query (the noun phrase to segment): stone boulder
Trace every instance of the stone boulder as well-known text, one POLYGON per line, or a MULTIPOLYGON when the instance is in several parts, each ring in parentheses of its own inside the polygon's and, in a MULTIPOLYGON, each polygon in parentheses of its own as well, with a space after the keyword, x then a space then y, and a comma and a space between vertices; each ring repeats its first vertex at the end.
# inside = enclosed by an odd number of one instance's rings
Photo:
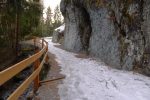
POLYGON ((65 24, 62 25, 54 30, 52 40, 52 42, 56 43, 59 42, 60 39, 64 36, 65 24))

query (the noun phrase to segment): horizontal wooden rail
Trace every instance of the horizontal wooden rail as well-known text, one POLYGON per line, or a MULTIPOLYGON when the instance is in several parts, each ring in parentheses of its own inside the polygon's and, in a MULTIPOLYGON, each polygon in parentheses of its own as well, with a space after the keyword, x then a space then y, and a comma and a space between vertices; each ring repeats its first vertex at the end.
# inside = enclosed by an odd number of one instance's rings
POLYGON ((16 75, 31 64, 42 56, 43 53, 45 52, 46 48, 43 48, 41 51, 34 55, 20 62, 13 66, 12 66, 5 70, 1 72, 0 73, 0 85, 1 85, 16 75))
POLYGON ((42 81, 40 81, 40 84, 50 82, 54 81, 61 80, 65 78, 65 76, 61 77, 60 77, 53 79, 42 81))
MULTIPOLYGON (((34 43, 33 44, 39 47, 41 47, 41 50, 35 54, 28 58, 10 67, 5 70, 0 72, 0 86, 2 85, 9 80, 19 73, 33 63, 36 63, 36 61, 40 59, 40 56, 41 58, 43 54, 44 56, 41 63, 39 63, 39 65, 36 64, 37 68, 34 71, 20 86, 9 96, 8 100, 17 100, 22 93, 23 95, 23 93, 25 90, 30 84, 30 83, 34 81, 35 82, 39 82, 34 80, 39 78, 39 74, 45 61, 47 61, 48 44, 44 39, 40 40, 42 39, 34 39, 34 43), (39 41, 36 41, 37 40, 39 41), (37 44, 39 45, 36 45, 37 44)), ((38 84, 40 83, 36 83, 34 84, 38 84)))
POLYGON ((47 53, 46 53, 44 58, 39 67, 26 79, 17 89, 14 93, 9 96, 8 100, 17 100, 18 98, 30 84, 36 77, 40 72, 44 63, 45 58, 46 60, 47 53))

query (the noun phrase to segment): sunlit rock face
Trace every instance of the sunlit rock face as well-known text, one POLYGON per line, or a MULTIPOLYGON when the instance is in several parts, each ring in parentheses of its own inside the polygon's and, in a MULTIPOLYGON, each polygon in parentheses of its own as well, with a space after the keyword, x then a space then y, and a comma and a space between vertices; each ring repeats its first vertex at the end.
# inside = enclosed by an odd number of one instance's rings
POLYGON ((65 18, 66 27, 65 34, 64 46, 67 50, 76 51, 85 51, 89 53, 89 54, 99 58, 105 62, 105 63, 110 65, 116 68, 130 70, 142 68, 140 69, 146 69, 146 70, 148 74, 149 66, 149 58, 150 48, 149 50, 150 44, 150 12, 149 8, 150 2, 149 0, 62 0, 61 3, 61 9, 62 13, 65 18))

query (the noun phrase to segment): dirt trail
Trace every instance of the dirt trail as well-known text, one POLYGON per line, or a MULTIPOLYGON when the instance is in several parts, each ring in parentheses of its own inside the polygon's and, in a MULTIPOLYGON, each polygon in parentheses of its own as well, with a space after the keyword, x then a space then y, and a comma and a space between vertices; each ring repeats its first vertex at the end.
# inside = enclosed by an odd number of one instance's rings
MULTIPOLYGON (((42 84, 39 89, 38 92, 38 96, 40 100, 60 100, 60 98, 58 94, 58 85, 62 83, 62 80, 57 80, 57 81, 42 83, 42 84)), ((60 77, 64 77, 64 75, 60 74, 60 67, 56 61, 55 59, 55 55, 51 53, 48 54, 48 55, 50 59, 49 58, 49 62, 51 66, 51 67, 46 79, 44 80, 48 80, 55 79, 60 77)))
POLYGON ((49 48, 49 52, 50 52, 56 55, 56 58, 53 56, 49 56, 51 57, 50 59, 54 58, 57 60, 49 62, 54 66, 50 69, 52 70, 49 72, 48 78, 51 78, 56 77, 60 75, 61 77, 60 71, 60 67, 61 69, 61 73, 67 76, 66 77, 63 81, 58 81, 56 82, 43 84, 40 88, 41 88, 41 93, 39 89, 39 95, 42 97, 41 100, 93 100, 99 100, 97 99, 106 100, 149 100, 150 96, 149 94, 150 92, 150 78, 133 72, 123 71, 115 69, 112 68, 104 63, 98 59, 89 57, 89 58, 85 55, 83 55, 66 51, 55 46, 60 44, 50 42, 52 41, 50 40, 52 39, 46 39, 46 41, 48 41, 49 48), (61 67, 58 66, 59 64, 61 67), (58 63, 55 62, 57 61, 58 63))

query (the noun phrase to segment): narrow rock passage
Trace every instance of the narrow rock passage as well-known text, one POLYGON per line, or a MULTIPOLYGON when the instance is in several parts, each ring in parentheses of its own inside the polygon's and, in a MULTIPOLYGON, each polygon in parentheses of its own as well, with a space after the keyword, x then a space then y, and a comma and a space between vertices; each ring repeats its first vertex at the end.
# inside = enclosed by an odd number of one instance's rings
POLYGON ((46 38, 46 39, 49 43, 49 51, 56 56, 56 59, 58 63, 61 67, 61 74, 63 74, 67 77, 63 80, 63 83, 58 86, 58 91, 60 98, 60 100, 149 100, 150 96, 150 78, 139 74, 137 73, 129 72, 113 69, 106 65, 102 62, 95 60, 97 59, 87 58, 88 59, 83 58, 79 58, 75 57, 75 53, 68 52, 59 48, 58 48, 53 45, 59 45, 54 43, 53 42, 52 44, 51 39, 46 38))

